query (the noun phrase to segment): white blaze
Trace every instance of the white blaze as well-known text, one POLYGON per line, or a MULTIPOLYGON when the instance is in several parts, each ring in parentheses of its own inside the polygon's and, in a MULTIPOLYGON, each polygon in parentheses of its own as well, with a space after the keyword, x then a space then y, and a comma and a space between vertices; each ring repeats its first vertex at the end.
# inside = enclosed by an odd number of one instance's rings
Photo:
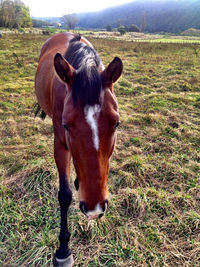
POLYGON ((103 211, 99 203, 98 203, 93 211, 89 211, 86 213, 89 218, 91 217, 92 218, 96 216, 98 216, 98 215, 103 213, 103 211))
POLYGON ((86 120, 90 127, 92 131, 93 139, 94 146, 97 151, 99 148, 99 144, 98 127, 98 119, 100 111, 101 111, 100 107, 101 106, 97 104, 93 106, 86 106, 84 110, 85 114, 85 116, 86 120))

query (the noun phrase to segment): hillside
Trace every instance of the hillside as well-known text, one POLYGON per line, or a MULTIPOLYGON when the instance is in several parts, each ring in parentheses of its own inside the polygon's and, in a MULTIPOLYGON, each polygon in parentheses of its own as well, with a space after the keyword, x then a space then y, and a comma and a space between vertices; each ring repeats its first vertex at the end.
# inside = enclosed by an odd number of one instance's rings
MULTIPOLYGON (((191 1, 183 0, 178 1, 174 0, 136 0, 132 2, 122 5, 109 8, 99 11, 95 12, 81 13, 77 14, 78 20, 77 27, 89 29, 104 29, 108 24, 115 28, 119 26, 119 22, 122 25, 126 25, 135 24, 140 27, 143 19, 145 20, 145 32, 166 32, 179 33, 186 30, 190 28, 195 28, 200 29, 200 0, 189 0, 191 1)), ((42 19, 53 23, 57 22, 61 22, 60 18, 56 17, 47 17, 45 18, 36 18, 38 19, 42 19)))
POLYGON ((150 32, 180 32, 185 30, 189 28, 200 28, 200 1, 196 0, 187 1, 185 0, 176 1, 174 0, 165 0, 161 1, 157 0, 152 0, 148 1, 142 0, 137 0, 130 3, 119 6, 108 8, 98 12, 95 12, 78 14, 79 21, 78 26, 85 28, 105 28, 109 24, 113 27, 117 27, 117 21, 119 20, 122 25, 136 24, 140 27, 143 14, 145 14, 146 26, 145 31, 150 32))

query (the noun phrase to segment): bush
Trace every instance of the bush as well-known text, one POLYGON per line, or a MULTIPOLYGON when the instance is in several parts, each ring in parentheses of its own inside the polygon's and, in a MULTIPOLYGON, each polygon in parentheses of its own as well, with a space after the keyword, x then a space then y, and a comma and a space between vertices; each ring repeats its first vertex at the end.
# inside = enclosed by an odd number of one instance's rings
POLYGON ((107 25, 106 28, 107 31, 110 32, 112 31, 112 29, 111 25, 107 25))
POLYGON ((140 31, 139 27, 133 24, 132 24, 128 26, 126 26, 126 31, 129 32, 140 32, 140 31))
POLYGON ((126 32, 126 28, 124 26, 120 26, 119 28, 118 26, 118 30, 117 28, 118 32, 120 32, 121 35, 124 35, 126 32))
POLYGON ((51 33, 47 30, 43 30, 42 33, 44 35, 49 35, 51 33))
POLYGON ((18 31, 22 33, 24 33, 24 29, 23 28, 19 28, 18 31))

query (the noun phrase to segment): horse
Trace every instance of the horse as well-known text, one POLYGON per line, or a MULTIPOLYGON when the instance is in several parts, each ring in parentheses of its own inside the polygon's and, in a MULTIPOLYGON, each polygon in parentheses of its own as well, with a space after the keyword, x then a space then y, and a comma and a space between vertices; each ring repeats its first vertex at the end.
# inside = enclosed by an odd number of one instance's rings
POLYGON ((72 158, 77 176, 74 183, 77 190, 80 203, 80 209, 89 220, 101 218, 104 214, 108 206, 108 181, 109 161, 114 149, 116 138, 116 129, 120 123, 117 100, 114 91, 114 84, 122 74, 123 66, 121 59, 117 57, 105 68, 98 54, 89 41, 85 38, 75 33, 66 32, 53 35, 45 42, 41 49, 38 65, 35 77, 35 92, 39 107, 42 111, 42 116, 48 115, 52 119, 54 134, 54 157, 59 176, 59 187, 58 198, 60 206, 60 214, 61 218, 59 240, 59 247, 54 256, 54 266, 64 266, 69 267, 73 265, 74 261, 68 245, 70 238, 67 219, 68 209, 72 200, 72 192, 69 185, 70 169, 70 162, 72 158))

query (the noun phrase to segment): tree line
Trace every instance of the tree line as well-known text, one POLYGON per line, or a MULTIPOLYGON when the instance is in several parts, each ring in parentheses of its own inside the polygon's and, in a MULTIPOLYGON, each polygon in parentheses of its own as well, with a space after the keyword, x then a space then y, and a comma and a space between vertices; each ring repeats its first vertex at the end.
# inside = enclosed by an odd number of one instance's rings
POLYGON ((17 28, 31 27, 32 25, 32 20, 30 16, 30 12, 28 7, 20 0, 0 0, 0 27, 17 28))

